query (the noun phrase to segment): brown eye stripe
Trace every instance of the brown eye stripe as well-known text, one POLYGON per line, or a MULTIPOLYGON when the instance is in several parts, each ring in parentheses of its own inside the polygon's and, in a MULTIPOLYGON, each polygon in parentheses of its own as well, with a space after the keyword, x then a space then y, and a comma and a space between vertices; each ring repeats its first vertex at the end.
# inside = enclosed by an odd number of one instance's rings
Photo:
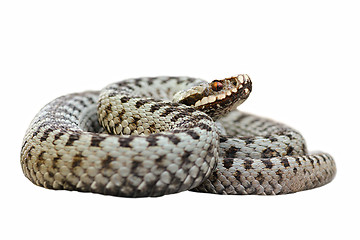
POLYGON ((217 91, 219 91, 223 89, 223 84, 220 82, 215 81, 213 82, 212 82, 211 86, 212 90, 217 91))

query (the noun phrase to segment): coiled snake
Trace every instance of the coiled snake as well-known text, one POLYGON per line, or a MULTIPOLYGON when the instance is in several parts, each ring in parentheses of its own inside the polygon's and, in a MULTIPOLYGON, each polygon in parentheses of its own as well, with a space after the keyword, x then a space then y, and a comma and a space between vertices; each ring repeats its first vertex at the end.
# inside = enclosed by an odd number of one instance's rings
POLYGON ((291 193, 321 186, 331 181, 334 177, 336 170, 335 164, 331 156, 325 153, 308 154, 303 137, 296 131, 287 126, 273 121, 236 110, 235 108, 247 99, 252 89, 251 81, 247 74, 209 82, 200 79, 185 77, 163 77, 130 79, 109 85, 100 92, 90 91, 62 96, 49 103, 36 115, 26 133, 21 151, 21 166, 26 177, 35 184, 46 188, 72 190, 130 197, 160 196, 188 190, 221 194, 252 194, 269 195, 291 193))

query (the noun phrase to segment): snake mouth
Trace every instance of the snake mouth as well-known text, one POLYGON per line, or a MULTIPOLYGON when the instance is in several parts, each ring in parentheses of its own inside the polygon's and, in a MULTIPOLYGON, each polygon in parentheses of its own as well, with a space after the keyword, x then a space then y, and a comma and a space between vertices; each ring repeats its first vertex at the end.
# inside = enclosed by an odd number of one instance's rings
POLYGON ((247 86, 245 89, 243 85, 242 85, 237 88, 232 88, 232 89, 225 92, 217 95, 213 95, 201 98, 200 100, 196 101, 194 105, 193 105, 195 108, 207 105, 221 102, 225 102, 231 99, 235 99, 240 97, 243 98, 246 96, 248 96, 250 92, 250 90, 247 86), (242 90, 243 88, 243 92, 242 90))
POLYGON ((203 96, 195 102, 192 106, 198 109, 204 110, 206 108, 211 106, 218 105, 226 107, 233 104, 233 107, 237 107, 239 105, 248 98, 252 89, 251 81, 248 75, 243 74, 234 77, 228 78, 221 80, 215 80, 210 83, 208 91, 204 91, 203 96))

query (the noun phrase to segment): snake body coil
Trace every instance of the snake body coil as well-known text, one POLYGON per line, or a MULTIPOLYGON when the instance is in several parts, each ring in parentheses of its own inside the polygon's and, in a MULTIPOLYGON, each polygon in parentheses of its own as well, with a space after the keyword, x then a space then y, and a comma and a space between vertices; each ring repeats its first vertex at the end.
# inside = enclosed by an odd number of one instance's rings
POLYGON ((324 153, 308 154, 303 137, 296 131, 282 124, 236 110, 235 108, 247 99, 252 89, 250 78, 245 74, 208 83, 200 79, 184 77, 163 77, 130 79, 109 85, 100 92, 92 91, 71 94, 57 98, 48 104, 36 115, 25 135, 21 152, 21 166, 26 177, 35 184, 46 188, 72 190, 130 197, 159 196, 188 190, 221 194, 256 194, 269 195, 291 193, 321 186, 331 181, 335 175, 336 169, 332 156, 324 153))

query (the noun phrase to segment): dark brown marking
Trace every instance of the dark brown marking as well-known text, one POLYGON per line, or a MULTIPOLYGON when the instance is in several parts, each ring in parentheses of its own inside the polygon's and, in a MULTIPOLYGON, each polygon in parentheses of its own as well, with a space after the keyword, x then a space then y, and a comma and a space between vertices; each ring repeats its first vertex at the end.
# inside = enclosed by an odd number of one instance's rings
POLYGON ((143 86, 140 84, 142 81, 142 79, 140 78, 136 78, 138 79, 134 79, 134 85, 135 85, 140 88, 143 86))
POLYGON ((305 143, 302 144, 302 148, 305 152, 307 148, 305 143))
POLYGON ((133 140, 133 136, 132 138, 131 136, 126 138, 122 136, 120 137, 119 137, 118 141, 121 147, 132 147, 128 144, 133 140))
POLYGON ((40 139, 41 142, 46 141, 47 137, 48 139, 49 133, 53 130, 49 129, 46 129, 43 133, 42 137, 40 139))
POLYGON ((156 160, 155 158, 155 162, 159 164, 159 163, 163 162, 162 161, 165 157, 165 155, 160 155, 156 160))
POLYGON ((153 78, 149 78, 148 81, 148 85, 152 85, 154 82, 156 78, 152 77, 153 78))
POLYGON ((21 148, 23 150, 27 143, 26 139, 23 143, 23 144, 21 148))
POLYGON ((112 162, 116 159, 113 157, 108 155, 106 158, 107 159, 102 160, 101 164, 102 168, 106 169, 109 168, 111 162, 112 162))
POLYGON ((160 117, 165 117, 171 113, 175 111, 176 111, 176 109, 172 107, 169 107, 165 109, 163 113, 161 113, 160 117))
POLYGON ((169 79, 170 78, 168 78, 161 80, 162 85, 163 84, 166 84, 169 79))
POLYGON ((185 150, 184 154, 181 156, 181 160, 185 163, 189 161, 189 158, 191 154, 191 152, 185 150))
POLYGON ((168 138, 172 143, 176 145, 181 141, 177 136, 173 135, 169 135, 167 136, 168 138))
POLYGON ((309 160, 312 165, 313 169, 314 167, 314 160, 310 157, 309 156, 309 160))
POLYGON ((91 141, 90 146, 95 147, 99 147, 99 145, 105 138, 105 137, 97 135, 93 135, 91 139, 91 141))
POLYGON ((121 111, 120 113, 119 111, 119 116, 117 117, 121 118, 122 118, 122 117, 126 112, 127 111, 123 108, 121 111))
POLYGON ((290 145, 287 149, 287 155, 289 155, 289 156, 293 154, 293 151, 295 149, 291 146, 290 145))
POLYGON ((226 158, 235 158, 236 156, 236 154, 240 149, 234 146, 231 146, 230 148, 225 151, 225 154, 226 158))
POLYGON ((32 137, 32 138, 36 137, 39 132, 40 127, 35 131, 33 132, 32 137))
POLYGON ((76 166, 80 166, 81 162, 82 156, 81 154, 78 154, 74 156, 72 164, 72 168, 75 168, 76 166))
POLYGON ((67 141, 65 146, 72 146, 75 141, 79 140, 80 136, 79 134, 71 134, 68 139, 68 141, 67 141))
POLYGON ((220 136, 220 143, 226 142, 228 139, 228 138, 224 136, 220 136))
POLYGON ((228 168, 232 167, 233 162, 233 158, 226 158, 222 161, 224 162, 224 166, 226 169, 230 169, 228 168))
POLYGON ((289 133, 285 134, 284 135, 288 137, 289 137, 290 141, 291 140, 293 139, 293 135, 289 133))
POLYGON ((261 161, 265 166, 267 169, 272 169, 272 168, 274 165, 271 160, 261 160, 261 161))
POLYGON ((250 159, 246 159, 245 161, 244 159, 244 168, 247 170, 252 169, 252 165, 254 161, 250 159))
POLYGON ((277 151, 273 150, 270 147, 265 149, 262 152, 261 157, 264 158, 270 158, 279 156, 279 153, 277 151))
POLYGON ((280 179, 278 180, 281 181, 283 177, 283 172, 279 169, 276 173, 276 175, 278 175, 280 179))
POLYGON ((149 127, 150 132, 152 133, 156 132, 156 129, 155 124, 151 124, 149 127))
POLYGON ((261 172, 259 172, 257 176, 255 178, 258 182, 259 180, 260 185, 261 183, 262 185, 265 180, 265 178, 261 172))
MULTIPOLYGON (((187 108, 183 111, 186 111, 188 113, 192 113, 196 111, 196 109, 191 107, 185 107, 187 108)), ((177 106, 181 104, 173 103, 176 104, 177 104, 177 106)))
POLYGON ((44 159, 44 154, 47 152, 43 151, 39 154, 38 159, 42 164, 44 162, 45 158, 44 159))
POLYGON ((87 97, 87 100, 92 104, 96 102, 92 99, 94 98, 88 97, 87 97))
POLYGON ((71 103, 68 103, 68 106, 74 110, 79 111, 77 112, 81 112, 81 108, 80 110, 78 107, 71 103))
POLYGON ((113 97, 117 95, 118 93, 116 91, 112 91, 106 96, 111 97, 113 97))
POLYGON ((150 135, 146 137, 146 139, 149 144, 148 146, 157 146, 157 137, 161 135, 158 134, 152 134, 154 135, 150 135))
POLYGON ((244 119, 250 115, 246 114, 242 114, 233 122, 240 122, 244 119))
POLYGON ((137 126, 137 122, 142 118, 140 118, 133 116, 134 121, 133 121, 137 126))
POLYGON ((76 99, 77 102, 81 105, 83 106, 81 107, 85 107, 88 105, 81 99, 76 99))
POLYGON ((245 138, 242 139, 246 141, 244 142, 247 144, 253 144, 254 143, 254 139, 249 137, 245 138))
POLYGON ((139 108, 150 101, 151 100, 145 99, 140 99, 142 100, 138 100, 135 105, 137 107, 135 108, 139 108))
POLYGON ((125 96, 124 96, 120 99, 122 103, 125 103, 129 101, 131 99, 129 97, 125 96))
POLYGON ((237 169, 233 175, 237 181, 238 180, 240 183, 241 181, 241 172, 238 170, 237 169))
POLYGON ((268 136, 268 139, 272 142, 278 141, 276 140, 278 139, 273 136, 268 136))
POLYGON ((192 138, 196 140, 200 138, 200 137, 197 133, 192 130, 187 130, 186 133, 192 137, 192 138))
POLYGON ((52 168, 56 169, 57 168, 57 164, 60 159, 59 157, 54 157, 53 161, 52 162, 52 168))
POLYGON ((199 123, 198 126, 200 129, 205 130, 210 132, 211 130, 212 132, 212 128, 208 125, 203 123, 199 123))
POLYGON ((160 109, 163 105, 161 104, 155 104, 150 108, 150 112, 152 112, 152 113, 160 109))
POLYGON ((281 164, 285 167, 289 167, 290 165, 288 159, 284 158, 281 159, 281 164))
POLYGON ((319 166, 320 164, 320 160, 318 156, 314 155, 313 157, 316 159, 316 162, 319 166))
POLYGON ((112 110, 112 105, 110 101, 108 105, 107 105, 105 109, 109 112, 113 111, 112 110))
POLYGON ((172 122, 176 122, 179 118, 183 118, 183 117, 187 116, 187 114, 183 112, 181 112, 177 114, 172 117, 171 120, 172 122))
POLYGON ((48 173, 50 178, 53 178, 54 177, 54 173, 51 171, 46 172, 48 173))

